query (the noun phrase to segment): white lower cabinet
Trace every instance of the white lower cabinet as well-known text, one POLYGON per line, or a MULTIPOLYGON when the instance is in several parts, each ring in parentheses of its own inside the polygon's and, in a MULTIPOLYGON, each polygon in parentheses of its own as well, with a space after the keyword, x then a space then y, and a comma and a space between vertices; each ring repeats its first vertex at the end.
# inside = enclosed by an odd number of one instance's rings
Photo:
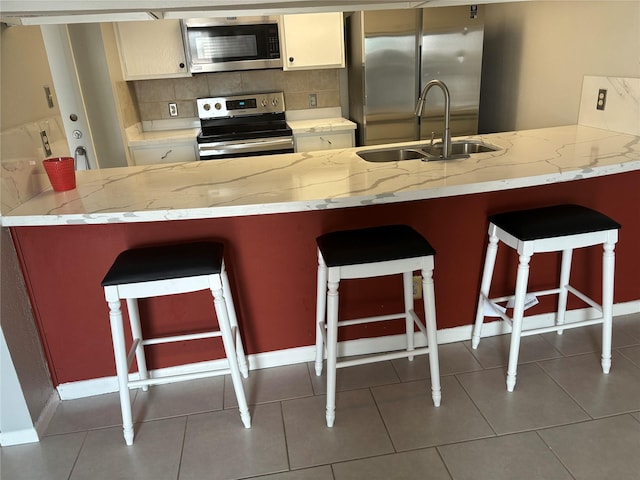
POLYGON ((295 152, 303 152, 336 149, 355 147, 355 139, 354 130, 343 132, 335 132, 304 134, 294 134, 295 152))
POLYGON ((197 148, 195 144, 164 145, 160 146, 156 145, 150 146, 139 146, 129 147, 132 159, 135 165, 145 165, 167 163, 186 162, 198 160, 197 148))

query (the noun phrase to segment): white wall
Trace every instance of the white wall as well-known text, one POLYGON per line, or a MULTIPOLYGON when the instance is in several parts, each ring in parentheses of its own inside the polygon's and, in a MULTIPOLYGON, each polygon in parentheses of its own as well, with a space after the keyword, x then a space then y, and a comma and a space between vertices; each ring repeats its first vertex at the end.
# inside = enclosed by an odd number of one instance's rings
POLYGON ((577 123, 583 79, 585 75, 621 77, 640 77, 640 1, 536 1, 486 5, 485 42, 480 111, 480 131, 484 133, 556 126, 577 123))
MULTIPOLYGON (((0 142, 1 146, 0 159, 2 210, 8 210, 27 198, 40 192, 42 188, 41 177, 46 177, 39 162, 45 157, 38 131, 46 129, 53 147, 68 148, 64 139, 57 107, 49 110, 42 85, 47 84, 53 89, 49 68, 39 27, 2 27, 0 31, 2 48, 0 57, 1 71, 1 92, 2 108, 0 142)), ((53 396, 57 396, 52 384, 15 250, 8 230, 4 227, 0 232, 0 338, 0 363, 0 443, 4 445, 37 440, 37 429, 45 420, 53 396)))

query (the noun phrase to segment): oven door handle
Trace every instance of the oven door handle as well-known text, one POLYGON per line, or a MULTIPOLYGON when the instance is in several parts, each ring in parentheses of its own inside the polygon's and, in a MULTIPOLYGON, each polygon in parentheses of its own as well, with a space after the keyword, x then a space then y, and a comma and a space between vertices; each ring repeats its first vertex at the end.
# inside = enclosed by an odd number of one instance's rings
POLYGON ((222 154, 234 152, 240 152, 244 151, 251 152, 263 150, 288 148, 293 146, 293 137, 277 137, 255 140, 247 140, 231 142, 206 143, 197 145, 201 154, 222 154))

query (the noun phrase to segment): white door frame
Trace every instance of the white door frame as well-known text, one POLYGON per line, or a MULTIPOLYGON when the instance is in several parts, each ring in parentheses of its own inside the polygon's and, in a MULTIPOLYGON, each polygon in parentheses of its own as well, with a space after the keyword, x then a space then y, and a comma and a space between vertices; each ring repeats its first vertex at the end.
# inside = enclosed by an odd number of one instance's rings
POLYGON ((67 140, 71 154, 77 158, 76 170, 93 169, 99 168, 81 88, 70 38, 66 25, 40 25, 41 30, 58 101, 67 140), (84 149, 85 155, 80 154, 84 149))

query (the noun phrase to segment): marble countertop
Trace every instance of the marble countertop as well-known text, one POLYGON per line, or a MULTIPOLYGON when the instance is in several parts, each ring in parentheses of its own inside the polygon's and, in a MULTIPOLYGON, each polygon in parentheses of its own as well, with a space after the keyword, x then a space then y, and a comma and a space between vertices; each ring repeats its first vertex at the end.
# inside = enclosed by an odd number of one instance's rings
POLYGON ((195 144, 197 134, 199 133, 200 128, 190 128, 170 130, 147 131, 143 131, 139 125, 135 125, 126 129, 127 141, 128 147, 145 146, 157 146, 171 144, 195 144))
POLYGON ((367 147, 210 161, 128 167, 77 172, 77 189, 65 192, 45 191, 2 216, 2 226, 24 226, 140 222, 210 218, 319 210, 401 202, 509 189, 596 177, 640 169, 640 137, 589 127, 573 125, 469 137, 501 147, 499 151, 472 155, 467 159, 427 162, 418 160, 384 163, 369 163, 357 156, 355 151, 381 147, 367 147))
MULTIPOLYGON (((165 130, 154 130, 146 131, 138 124, 130 127, 126 129, 127 141, 128 147, 149 146, 157 146, 171 144, 187 144, 194 143, 201 127, 193 128, 185 128, 165 130)), ((350 120, 337 116, 338 117, 316 118, 300 118, 288 119, 287 122, 294 134, 318 133, 327 132, 337 132, 355 130, 356 124, 350 120)))
POLYGON ((294 134, 316 133, 331 132, 337 132, 355 130, 357 125, 353 122, 347 119, 339 117, 333 118, 310 119, 302 120, 287 120, 287 123, 292 130, 294 134))

